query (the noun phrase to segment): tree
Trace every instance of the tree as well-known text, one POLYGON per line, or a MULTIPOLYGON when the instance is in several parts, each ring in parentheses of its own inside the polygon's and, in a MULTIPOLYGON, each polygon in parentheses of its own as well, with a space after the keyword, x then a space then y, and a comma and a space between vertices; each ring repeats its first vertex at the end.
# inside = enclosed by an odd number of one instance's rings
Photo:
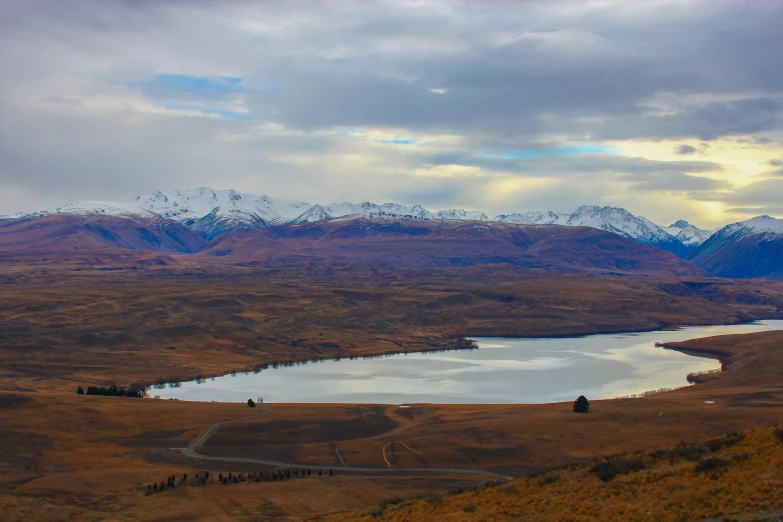
POLYGON ((248 399, 247 403, 248 407, 253 408, 257 405, 255 403, 252 399, 248 399))
POLYGON ((330 467, 329 472, 329 476, 333 476, 333 471, 330 467))
POLYGON ((76 393, 80 395, 83 395, 84 393, 84 389, 80 386, 78 386, 77 389, 76 393))
POLYGON ((585 396, 581 395, 575 401, 573 407, 573 411, 577 413, 589 413, 589 402, 585 396))

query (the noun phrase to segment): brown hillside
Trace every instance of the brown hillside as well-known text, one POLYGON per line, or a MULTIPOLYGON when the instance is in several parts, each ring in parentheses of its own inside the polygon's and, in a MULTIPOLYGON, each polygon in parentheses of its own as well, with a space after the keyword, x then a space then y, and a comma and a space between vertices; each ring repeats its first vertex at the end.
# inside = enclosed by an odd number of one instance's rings
POLYGON ((249 232, 231 233, 216 239, 194 257, 202 262, 251 266, 273 266, 293 261, 324 261, 344 263, 377 264, 395 267, 418 268, 457 268, 481 265, 508 264, 525 268, 564 271, 587 271, 617 274, 638 274, 676 276, 704 276, 704 271, 670 253, 623 238, 617 235, 585 227, 542 226, 476 222, 417 221, 410 220, 380 221, 363 218, 352 218, 319 223, 285 226, 249 232))
POLYGON ((0 221, 0 262, 7 264, 19 263, 28 264, 58 264, 62 263, 89 266, 115 263, 132 265, 134 261, 162 264, 172 262, 170 258, 155 253, 168 254, 194 252, 204 244, 204 240, 185 226, 173 221, 159 221, 98 216, 86 217, 63 215, 29 219, 0 221))

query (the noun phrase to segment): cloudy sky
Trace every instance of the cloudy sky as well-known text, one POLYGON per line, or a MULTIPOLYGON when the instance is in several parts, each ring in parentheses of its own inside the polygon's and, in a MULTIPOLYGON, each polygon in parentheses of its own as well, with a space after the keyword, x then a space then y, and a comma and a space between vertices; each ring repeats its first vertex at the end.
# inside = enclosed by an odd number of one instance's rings
POLYGON ((538 209, 569 211, 581 204, 617 205, 664 224, 682 217, 708 228, 759 214, 783 215, 783 37, 783 2, 740 1, 527 1, 358 1, 216 2, 147 0, 61 2, 0 0, 0 213, 40 209, 75 200, 124 200, 158 189, 199 187, 232 188, 290 201, 391 201, 437 208, 479 209, 491 214, 538 209))

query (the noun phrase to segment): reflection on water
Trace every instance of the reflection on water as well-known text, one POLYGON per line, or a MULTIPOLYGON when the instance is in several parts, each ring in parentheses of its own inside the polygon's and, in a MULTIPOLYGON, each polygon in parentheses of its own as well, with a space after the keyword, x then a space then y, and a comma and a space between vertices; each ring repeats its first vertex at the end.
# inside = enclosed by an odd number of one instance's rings
POLYGON ((717 360, 694 357, 655 346, 655 342, 673 342, 715 335, 734 334, 783 329, 783 321, 761 321, 742 325, 697 327, 644 333, 598 335, 582 337, 547 339, 474 338, 481 349, 475 350, 405 354, 381 358, 317 362, 299 366, 263 369, 260 373, 239 374, 150 391, 152 395, 185 400, 242 402, 260 396, 269 402, 418 403, 541 403, 569 401, 582 394, 593 400, 643 393, 649 390, 685 386, 687 373, 715 370, 720 366, 717 360))

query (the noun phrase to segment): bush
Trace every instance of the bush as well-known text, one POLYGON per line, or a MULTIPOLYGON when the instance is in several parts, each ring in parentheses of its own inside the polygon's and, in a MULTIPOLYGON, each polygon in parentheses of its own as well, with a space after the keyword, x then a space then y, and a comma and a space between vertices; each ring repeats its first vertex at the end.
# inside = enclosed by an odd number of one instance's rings
POLYGON ((627 459, 617 458, 613 458, 601 462, 597 462, 592 466, 591 471, 597 475, 599 479, 604 482, 608 482, 614 479, 618 475, 641 471, 645 469, 645 463, 639 458, 631 458, 627 459))
POLYGON ((76 393, 80 395, 83 395, 85 393, 83 388, 80 386, 78 386, 77 389, 76 393))
POLYGON ((729 462, 723 459, 716 457, 707 457, 702 459, 695 465, 694 471, 698 473, 706 472, 715 471, 727 468, 729 466, 729 462))
POLYGON ((725 447, 732 446, 741 442, 745 439, 745 435, 737 431, 727 433, 724 436, 707 440, 705 444, 709 451, 715 452, 725 447))
POLYGON ((255 402, 251 399, 248 399, 247 403, 248 407, 253 408, 257 407, 256 406, 255 402))
POLYGON ((461 509, 465 512, 468 513, 474 513, 477 509, 475 505, 473 504, 465 504, 467 505, 463 505, 461 509))
POLYGON ((774 432, 774 434, 781 443, 783 443, 783 428, 777 428, 774 432))
POLYGON ((573 407, 573 411, 579 413, 589 413, 589 402, 585 396, 581 395, 574 402, 573 407))

